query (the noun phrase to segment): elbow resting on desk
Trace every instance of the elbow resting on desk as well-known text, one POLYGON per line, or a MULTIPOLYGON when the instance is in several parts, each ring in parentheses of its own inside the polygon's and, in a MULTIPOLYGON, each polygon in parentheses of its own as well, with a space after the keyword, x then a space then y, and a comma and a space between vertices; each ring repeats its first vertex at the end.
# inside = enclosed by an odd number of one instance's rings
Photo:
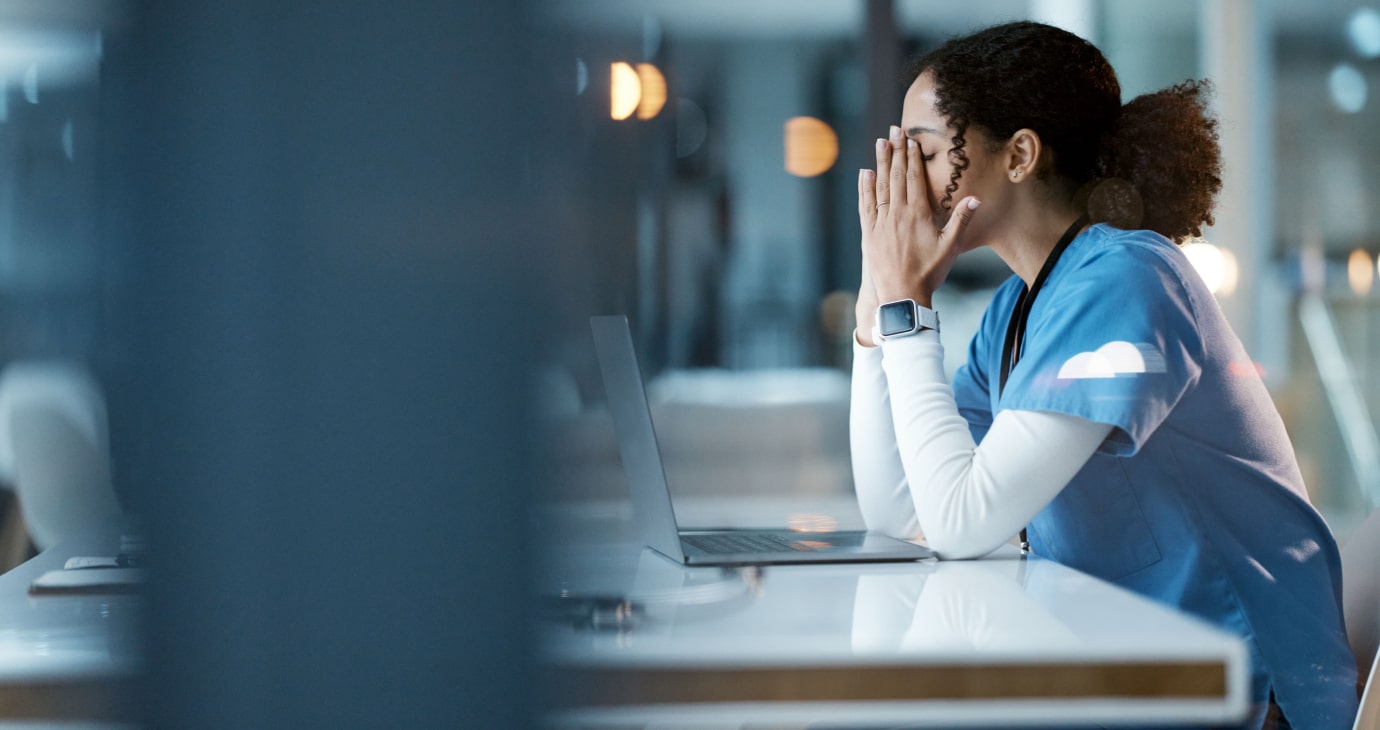
POLYGON ((977 531, 962 531, 947 527, 924 528, 916 518, 913 512, 908 515, 897 511, 864 510, 863 517, 869 531, 901 539, 911 540, 920 537, 942 559, 966 559, 983 557, 1007 542, 1008 538, 972 533, 977 531))
POLYGON ((978 558, 989 554, 1008 541, 1004 538, 998 539, 994 541, 986 539, 974 539, 970 535, 952 533, 948 531, 925 532, 926 541, 929 547, 942 559, 950 560, 978 558))
POLYGON ((962 472, 949 481, 950 487, 916 495, 916 511, 928 544, 940 557, 947 559, 964 559, 984 556, 1009 540, 1020 528, 1006 524, 1011 516, 1008 510, 993 509, 998 497, 989 474, 975 473, 974 462, 970 459, 954 465, 962 472))
POLYGON ((855 477, 860 485, 870 485, 860 490, 859 505, 868 530, 903 539, 912 539, 922 535, 930 548, 946 560, 982 557, 1008 541, 1020 528, 1010 511, 994 508, 1000 502, 993 476, 983 468, 983 460, 970 451, 965 454, 957 454, 936 465, 929 485, 916 494, 903 474, 872 473, 871 469, 855 466, 855 477))

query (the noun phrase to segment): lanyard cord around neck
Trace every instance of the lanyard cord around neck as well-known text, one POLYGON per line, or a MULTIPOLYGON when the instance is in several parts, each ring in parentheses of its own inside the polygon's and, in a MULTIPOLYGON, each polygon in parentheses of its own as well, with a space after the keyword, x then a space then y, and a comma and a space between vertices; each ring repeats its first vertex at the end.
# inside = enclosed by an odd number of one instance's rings
MULTIPOLYGON (((1087 222, 1086 216, 1081 216, 1069 227, 1053 248, 1031 286, 1023 289, 1021 294, 1018 298, 1009 322, 1003 347, 999 381, 998 397, 1003 393, 1009 375, 1020 359, 1027 320, 1035 299, 1058 260, 1087 222)), ((1029 552, 1029 546, 1026 528, 1020 530, 1020 546, 1023 555, 1029 552)))

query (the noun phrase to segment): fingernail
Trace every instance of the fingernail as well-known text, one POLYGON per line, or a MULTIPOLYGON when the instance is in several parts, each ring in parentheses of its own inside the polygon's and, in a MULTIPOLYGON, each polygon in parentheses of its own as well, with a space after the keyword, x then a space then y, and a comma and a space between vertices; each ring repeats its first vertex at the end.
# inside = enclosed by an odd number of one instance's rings
POLYGON ((911 138, 907 138, 907 146, 912 149, 916 148, 917 144, 915 140, 911 138))
POLYGON ((901 140, 901 132, 899 127, 894 125, 890 127, 890 132, 889 136, 892 141, 899 144, 901 140))
POLYGON ((886 139, 879 138, 876 143, 876 147, 878 152, 883 152, 887 151, 889 144, 886 139))
POLYGON ((970 210, 976 210, 979 206, 981 201, 975 198, 971 198, 967 205, 970 210))

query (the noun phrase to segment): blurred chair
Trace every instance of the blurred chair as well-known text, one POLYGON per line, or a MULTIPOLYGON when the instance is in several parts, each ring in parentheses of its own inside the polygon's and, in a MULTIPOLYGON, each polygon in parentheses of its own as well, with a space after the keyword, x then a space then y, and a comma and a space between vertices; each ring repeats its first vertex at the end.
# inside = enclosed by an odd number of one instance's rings
POLYGON ((121 516, 111 480, 105 401, 98 385, 85 369, 74 363, 58 361, 21 361, 10 365, 0 372, 0 471, 7 472, 16 492, 25 529, 34 546, 41 551, 75 534, 118 524, 121 516))
POLYGON ((1355 724, 1356 730, 1380 730, 1380 688, 1377 688, 1377 649, 1380 645, 1380 509, 1376 509, 1353 533, 1341 549, 1344 581, 1344 609, 1349 639, 1358 665, 1358 682, 1365 688, 1361 708, 1355 724))

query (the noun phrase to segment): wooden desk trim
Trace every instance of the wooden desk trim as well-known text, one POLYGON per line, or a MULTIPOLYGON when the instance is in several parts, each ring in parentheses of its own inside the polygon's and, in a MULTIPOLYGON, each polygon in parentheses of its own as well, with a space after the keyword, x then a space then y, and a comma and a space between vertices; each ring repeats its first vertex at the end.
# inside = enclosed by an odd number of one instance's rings
POLYGON ((93 678, 40 682, 15 683, 0 685, 0 716, 8 720, 27 719, 49 721, 107 720, 112 721, 134 721, 140 718, 137 701, 141 688, 137 680, 130 678, 93 678))
POLYGON ((551 667, 548 678, 558 707, 630 707, 666 704, 803 702, 1076 699, 1158 700, 1224 700, 1228 693, 1228 668, 1219 662, 1125 663, 1097 662, 1050 665, 1011 664, 837 667, 781 667, 625 668, 551 667))

